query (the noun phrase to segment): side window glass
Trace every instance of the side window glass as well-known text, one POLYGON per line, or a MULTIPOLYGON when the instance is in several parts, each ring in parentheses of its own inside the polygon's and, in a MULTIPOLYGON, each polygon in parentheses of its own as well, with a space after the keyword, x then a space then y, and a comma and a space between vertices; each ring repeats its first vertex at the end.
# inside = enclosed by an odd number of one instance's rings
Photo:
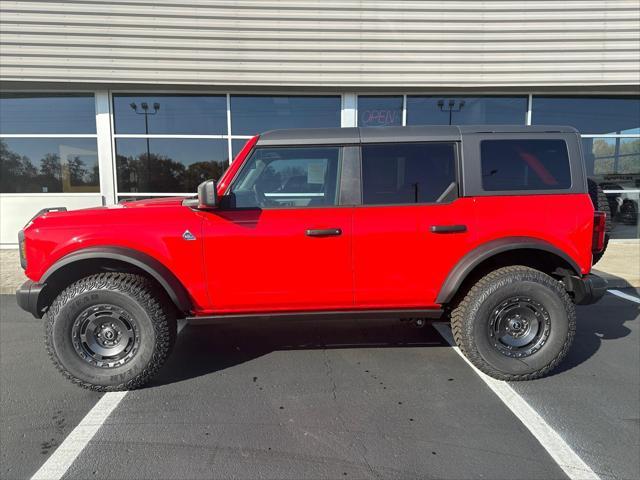
POLYGON ((455 169, 455 145, 451 143, 395 143, 393 144, 375 144, 362 146, 362 179, 363 203, 371 205, 394 204, 430 203, 439 201, 443 195, 455 187, 456 178, 455 169))
POLYGON ((484 191, 550 190, 571 188, 571 178, 567 146, 564 140, 528 140, 481 140, 481 157, 482 183, 484 191))
POLYGON ((337 189, 341 147, 292 147, 258 148, 247 161, 231 188, 232 203, 238 208, 264 208, 332 206, 337 205, 337 189))

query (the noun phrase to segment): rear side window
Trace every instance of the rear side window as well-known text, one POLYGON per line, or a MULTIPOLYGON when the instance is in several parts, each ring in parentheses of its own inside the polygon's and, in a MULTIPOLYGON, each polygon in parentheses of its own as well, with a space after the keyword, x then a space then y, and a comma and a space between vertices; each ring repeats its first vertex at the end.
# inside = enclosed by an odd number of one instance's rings
POLYGON ((455 161, 455 143, 395 143, 388 144, 362 145, 362 180, 363 204, 373 205, 390 204, 432 203, 438 201, 456 186, 455 161))
POLYGON ((567 146, 564 140, 520 140, 481 140, 481 157, 482 183, 484 191, 550 190, 565 189, 571 188, 571 176, 567 146))

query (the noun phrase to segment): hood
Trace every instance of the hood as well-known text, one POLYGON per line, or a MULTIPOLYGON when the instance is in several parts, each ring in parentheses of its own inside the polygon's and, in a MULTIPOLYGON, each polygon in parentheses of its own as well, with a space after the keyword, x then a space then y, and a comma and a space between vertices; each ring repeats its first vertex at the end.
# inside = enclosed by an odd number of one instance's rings
MULTIPOLYGON (((25 229, 35 222, 40 223, 47 219, 49 225, 60 222, 71 221, 75 219, 83 219, 87 221, 94 221, 103 222, 107 218, 116 218, 111 215, 119 211, 123 213, 128 210, 132 213, 140 208, 169 207, 180 206, 185 197, 166 197, 127 202, 121 204, 105 206, 100 206, 66 211, 66 208, 51 208, 43 209, 31 218, 24 227, 25 229), (109 211, 109 217, 103 216, 109 211), (54 223, 49 222, 54 221, 54 223)), ((119 215, 118 218, 123 218, 119 215)))

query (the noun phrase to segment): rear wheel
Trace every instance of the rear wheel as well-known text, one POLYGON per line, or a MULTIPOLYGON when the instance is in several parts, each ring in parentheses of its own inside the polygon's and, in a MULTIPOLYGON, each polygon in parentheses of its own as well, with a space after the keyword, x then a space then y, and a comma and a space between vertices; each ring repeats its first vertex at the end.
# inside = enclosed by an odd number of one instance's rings
POLYGON ((523 266, 513 266, 499 269, 490 273, 477 282, 453 311, 451 317, 451 325, 454 338, 461 351, 477 368, 496 379, 513 381, 534 379, 543 376, 557 366, 565 356, 571 344, 575 331, 575 308, 570 298, 560 283, 542 272, 523 266))
POLYGON ((72 284, 57 297, 45 315, 46 325, 46 343, 49 354, 57 368, 74 383, 82 387, 98 391, 110 391, 132 389, 144 385, 157 371, 165 361, 174 343, 176 332, 176 322, 172 307, 161 292, 147 279, 139 275, 119 273, 105 273, 87 277, 72 284))

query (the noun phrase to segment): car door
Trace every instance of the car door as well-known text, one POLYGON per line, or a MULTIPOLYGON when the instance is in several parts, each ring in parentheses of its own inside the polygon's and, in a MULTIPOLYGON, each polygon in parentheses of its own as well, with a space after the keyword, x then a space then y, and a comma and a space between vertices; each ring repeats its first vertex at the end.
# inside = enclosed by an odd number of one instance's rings
POLYGON ((206 213, 203 228, 208 287, 212 310, 219 312, 265 312, 343 309, 353 307, 353 289, 351 243, 351 208, 338 206, 339 189, 338 184, 343 148, 339 146, 257 147, 247 159, 221 202, 221 209, 206 213))
POLYGON ((354 253, 354 292, 356 306, 360 308, 384 308, 433 307, 438 291, 450 270, 460 258, 469 240, 472 217, 472 199, 458 198, 456 165, 457 147, 456 142, 425 142, 421 143, 397 143, 363 144, 361 149, 362 205, 354 208, 353 231, 354 253))

